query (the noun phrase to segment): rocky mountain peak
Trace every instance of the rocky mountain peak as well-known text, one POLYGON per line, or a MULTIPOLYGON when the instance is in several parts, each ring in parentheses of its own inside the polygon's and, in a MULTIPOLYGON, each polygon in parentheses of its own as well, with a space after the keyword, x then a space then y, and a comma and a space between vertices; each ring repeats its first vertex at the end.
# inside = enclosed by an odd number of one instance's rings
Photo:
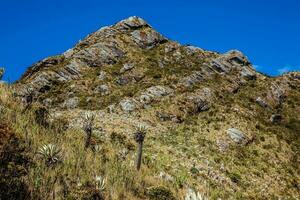
POLYGON ((27 178, 32 189, 36 184, 34 180, 41 180, 41 185, 34 191, 43 196, 33 199, 45 199, 49 196, 74 199, 103 199, 93 194, 99 195, 99 186, 108 188, 102 191, 106 199, 186 199, 193 195, 182 196, 190 186, 201 189, 205 186, 211 199, 280 199, 284 198, 299 199, 299 181, 297 160, 299 155, 300 105, 300 72, 291 72, 278 77, 270 77, 256 72, 248 58, 239 50, 231 50, 223 54, 172 41, 163 36, 142 19, 138 17, 130 17, 111 26, 104 27, 89 35, 63 54, 46 58, 32 65, 13 88, 0 84, 0 108, 2 121, 11 122, 16 133, 21 134, 32 151, 31 156, 34 164, 27 178), (50 172, 45 160, 38 158, 34 151, 40 147, 45 148, 45 142, 62 149, 62 155, 50 161, 57 161, 54 172, 57 176, 50 172), (143 144, 138 144, 141 157, 141 146, 145 145, 143 152, 141 176, 137 176, 132 165, 135 161, 136 149, 133 136, 137 133, 147 133, 143 144), (96 177, 96 184, 93 176, 99 173, 106 178, 96 177), (53 183, 53 189, 49 189, 49 183, 53 183))

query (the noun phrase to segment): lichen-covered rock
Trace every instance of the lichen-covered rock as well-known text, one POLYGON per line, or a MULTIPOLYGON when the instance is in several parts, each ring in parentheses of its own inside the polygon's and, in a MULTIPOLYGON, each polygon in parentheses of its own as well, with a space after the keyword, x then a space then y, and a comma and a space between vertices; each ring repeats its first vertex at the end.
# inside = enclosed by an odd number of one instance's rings
POLYGON ((190 75, 184 78, 183 78, 182 82, 184 86, 189 87, 190 87, 203 80, 204 79, 204 75, 199 71, 196 71, 194 72, 190 75))
POLYGON ((123 100, 119 103, 121 107, 122 110, 129 113, 135 110, 136 110, 137 106, 135 102, 133 100, 129 99, 125 99, 123 100))
POLYGON ((162 86, 158 85, 159 86, 153 86, 149 88, 144 92, 142 94, 139 98, 139 101, 143 104, 150 104, 152 101, 157 100, 165 96, 170 95, 173 91, 174 90, 166 86, 162 86))
POLYGON ((256 100, 256 101, 260 106, 265 108, 269 106, 268 105, 265 100, 260 97, 259 96, 256 100))
POLYGON ((157 45, 167 40, 160 34, 152 29, 148 29, 150 30, 136 30, 131 33, 132 39, 139 47, 147 49, 152 48, 157 45))
POLYGON ((125 63, 121 69, 120 68, 120 73, 123 73, 134 68, 134 64, 130 63, 126 63, 126 65, 125 63))
POLYGON ((102 81, 106 78, 107 74, 106 72, 102 71, 101 71, 98 76, 98 79, 102 81))
POLYGON ((141 18, 136 16, 133 16, 128 18, 124 20, 123 20, 116 24, 116 28, 119 29, 123 30, 124 28, 125 30, 132 29, 137 29, 145 26, 149 26, 146 21, 141 18))
POLYGON ((235 128, 231 128, 227 130, 227 132, 231 139, 235 142, 239 144, 241 144, 247 141, 247 136, 241 131, 235 128))
POLYGON ((185 49, 186 51, 189 55, 197 53, 201 53, 204 51, 202 49, 198 47, 192 46, 188 45, 190 46, 186 46, 185 49))
POLYGON ((191 95, 186 97, 186 103, 187 101, 186 108, 187 112, 191 114, 194 114, 205 111, 209 109, 211 105, 211 100, 213 96, 213 93, 211 89, 207 88, 203 88, 202 90, 195 92, 195 94, 191 95))
POLYGON ((72 97, 74 98, 70 98, 68 99, 64 102, 63 107, 69 109, 73 109, 77 107, 78 107, 79 102, 79 98, 77 97, 72 97))
POLYGON ((279 106, 281 105, 285 97, 285 92, 286 92, 284 88, 278 84, 276 83, 272 83, 272 84, 267 94, 267 98, 266 96, 267 101, 269 101, 274 107, 279 106))
POLYGON ((228 73, 234 69, 237 69, 240 73, 241 77, 243 77, 247 79, 251 79, 251 80, 256 78, 255 72, 246 56, 244 56, 240 51, 234 50, 232 50, 216 58, 211 61, 211 67, 216 71, 219 73, 228 73))
POLYGON ((123 76, 121 77, 120 77, 116 79, 116 83, 122 86, 127 84, 131 81, 129 77, 127 76, 123 76))
POLYGON ((180 45, 178 43, 174 42, 170 42, 166 44, 164 49, 165 53, 169 53, 174 51, 180 47, 180 45))
POLYGON ((81 50, 73 55, 74 58, 77 58, 82 60, 86 63, 91 67, 97 67, 102 66, 106 64, 111 64, 115 63, 118 59, 124 56, 124 52, 119 48, 118 49, 118 45, 113 43, 109 43, 99 42, 81 50))
POLYGON ((103 84, 104 85, 100 85, 96 87, 94 91, 97 93, 100 93, 102 95, 108 95, 110 92, 109 87, 107 85, 103 84))

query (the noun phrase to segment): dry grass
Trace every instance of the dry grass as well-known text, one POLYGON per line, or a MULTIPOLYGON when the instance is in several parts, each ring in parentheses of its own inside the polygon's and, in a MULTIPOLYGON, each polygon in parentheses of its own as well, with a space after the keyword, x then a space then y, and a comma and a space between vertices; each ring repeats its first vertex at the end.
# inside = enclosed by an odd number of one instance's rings
MULTIPOLYGON (((283 125, 270 125, 268 117, 271 111, 266 111, 251 102, 251 95, 259 95, 262 86, 258 80, 258 87, 254 87, 249 84, 244 87, 245 91, 232 95, 223 94, 214 101, 214 105, 209 111, 189 116, 184 116, 184 123, 174 125, 172 122, 160 122, 155 115, 157 111, 162 110, 175 112, 174 101, 180 100, 180 96, 173 98, 166 98, 160 103, 149 108, 130 115, 105 113, 97 122, 96 126, 104 129, 92 137, 92 147, 86 150, 84 148, 85 135, 81 128, 76 128, 65 130, 59 120, 55 120, 46 128, 39 125, 35 122, 35 110, 39 108, 39 104, 34 104, 27 112, 22 113, 24 107, 13 95, 13 88, 5 85, 0 85, 1 120, 8 122, 11 128, 25 144, 26 148, 30 149, 29 157, 32 164, 23 178, 29 188, 34 199, 82 199, 99 197, 99 192, 96 188, 95 176, 102 176, 107 178, 105 190, 100 193, 106 199, 147 199, 161 190, 161 185, 168 189, 178 199, 183 199, 188 188, 194 188, 212 199, 251 199, 285 197, 296 198, 300 196, 297 190, 299 179, 296 153, 299 149, 299 139, 293 135, 294 129, 288 128, 283 125), (136 148, 132 137, 134 126, 143 121, 149 128, 145 143, 142 170, 138 173, 134 167, 136 148), (45 144, 56 144, 62 151, 62 162, 52 167, 47 166, 42 158, 36 154, 38 149, 45 144), (246 133, 249 138, 257 136, 252 144, 242 147, 231 142, 226 133, 226 128, 237 127, 246 133), (222 140, 230 144, 226 153, 219 152, 216 141, 222 140), (172 178, 168 181, 157 177, 162 172, 169 174, 172 178)), ((81 111, 61 111, 62 116, 69 120, 80 116, 81 111)), ((287 120, 296 115, 294 111, 285 111, 288 127, 297 128, 296 124, 287 120)), ((294 102, 298 97, 295 93, 289 101, 294 102)), ((286 109, 290 109, 289 105, 285 105, 286 109)))

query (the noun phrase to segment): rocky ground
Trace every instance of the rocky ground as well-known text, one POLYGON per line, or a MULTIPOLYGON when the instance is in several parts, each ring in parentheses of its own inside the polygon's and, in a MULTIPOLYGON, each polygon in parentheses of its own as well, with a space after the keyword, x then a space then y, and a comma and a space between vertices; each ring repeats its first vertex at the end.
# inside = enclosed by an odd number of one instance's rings
POLYGON ((270 77, 255 71, 247 57, 236 49, 222 54, 168 40, 142 19, 137 17, 131 17, 112 26, 104 27, 88 36, 63 54, 47 58, 31 66, 19 81, 11 87, 2 83, 2 105, 5 115, 1 116, 8 121, 17 113, 17 122, 9 125, 31 150, 30 160, 33 164, 25 175, 25 183, 30 186, 32 198, 77 199, 183 199, 190 188, 211 199, 300 199, 299 188, 300 77, 299 72, 291 72, 278 77, 270 77), (35 154, 41 146, 49 143, 54 144, 61 149, 60 162, 50 168, 35 154), (137 147, 133 137, 137 126, 144 126, 147 132, 144 144, 144 153, 141 172, 136 172, 134 165, 137 147), (92 142, 89 150, 83 149, 85 135, 82 129, 86 122, 86 115, 95 117, 92 130, 92 142), (94 176, 106 178, 105 189, 100 190, 94 176))

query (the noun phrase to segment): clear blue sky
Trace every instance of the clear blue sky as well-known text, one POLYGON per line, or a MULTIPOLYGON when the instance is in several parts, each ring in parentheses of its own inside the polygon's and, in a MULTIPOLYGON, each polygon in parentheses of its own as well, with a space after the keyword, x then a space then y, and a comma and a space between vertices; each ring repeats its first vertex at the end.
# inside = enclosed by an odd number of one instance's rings
POLYGON ((129 0, 123 1, 113 0, 107 1, 93 0, 0 0, 0 66, 6 66, 5 80, 15 81, 32 64, 46 57, 62 53, 87 35, 103 26, 112 24, 130 16, 135 15, 142 17, 156 29, 168 38, 178 41, 183 44, 192 44, 202 48, 222 52, 232 49, 238 49, 245 53, 258 70, 271 75, 277 75, 283 71, 300 70, 300 1, 296 0, 207 0, 165 0, 137 1, 129 0))

